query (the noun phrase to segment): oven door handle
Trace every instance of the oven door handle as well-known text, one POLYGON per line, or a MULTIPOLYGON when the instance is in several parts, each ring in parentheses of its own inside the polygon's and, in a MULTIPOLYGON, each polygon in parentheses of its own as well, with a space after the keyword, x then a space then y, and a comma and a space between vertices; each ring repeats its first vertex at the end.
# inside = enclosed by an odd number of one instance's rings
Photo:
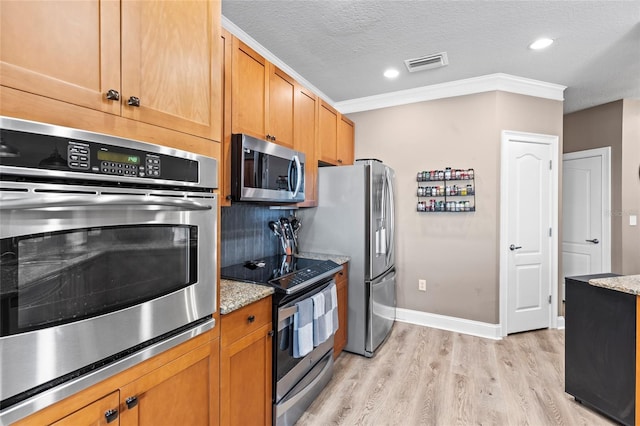
POLYGON ((174 199, 161 197, 145 196, 141 197, 137 196, 115 195, 102 195, 98 197, 94 196, 90 197, 82 196, 58 196, 54 199, 50 200, 44 200, 40 199, 34 200, 19 199, 7 200, 3 200, 0 206, 0 210, 26 210, 68 207, 87 207, 122 206, 127 206, 135 208, 142 207, 151 207, 156 206, 177 208, 183 210, 211 210, 213 206, 198 203, 194 201, 186 199, 174 199))

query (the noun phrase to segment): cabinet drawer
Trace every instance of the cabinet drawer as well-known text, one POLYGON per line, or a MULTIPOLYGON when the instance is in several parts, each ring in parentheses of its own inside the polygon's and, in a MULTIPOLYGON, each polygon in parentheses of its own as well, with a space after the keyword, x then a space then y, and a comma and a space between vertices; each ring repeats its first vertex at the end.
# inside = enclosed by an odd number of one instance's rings
POLYGON ((229 345, 240 338, 254 331, 267 324, 271 324, 272 306, 271 297, 267 297, 230 313, 221 316, 221 337, 223 346, 229 345))

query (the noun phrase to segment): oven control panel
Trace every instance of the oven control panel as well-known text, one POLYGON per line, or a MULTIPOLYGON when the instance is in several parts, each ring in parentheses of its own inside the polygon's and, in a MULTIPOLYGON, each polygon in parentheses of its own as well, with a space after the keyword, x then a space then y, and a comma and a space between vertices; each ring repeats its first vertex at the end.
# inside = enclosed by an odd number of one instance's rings
POLYGON ((149 143, 75 129, 0 116, 0 175, 7 178, 31 176, 46 179, 60 180, 101 181, 107 185, 151 185, 179 187, 183 186, 205 190, 217 187, 218 172, 216 159, 194 153, 149 143))
POLYGON ((124 152, 123 150, 117 151, 104 146, 100 146, 96 147, 95 156, 91 152, 92 146, 86 143, 70 141, 67 148, 68 167, 73 170, 98 172, 104 174, 124 176, 162 178, 161 167, 162 161, 160 155, 145 153, 124 152), (91 161, 94 156, 97 161, 93 162, 91 161))

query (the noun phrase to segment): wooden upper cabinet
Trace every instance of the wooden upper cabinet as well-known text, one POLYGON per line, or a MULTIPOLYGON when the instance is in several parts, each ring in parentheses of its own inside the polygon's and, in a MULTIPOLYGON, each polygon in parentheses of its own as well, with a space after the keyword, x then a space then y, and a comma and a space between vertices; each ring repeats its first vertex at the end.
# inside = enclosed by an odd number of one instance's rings
POLYGON ((332 107, 324 101, 322 99, 319 104, 318 131, 319 161, 332 164, 337 164, 337 135, 338 117, 339 113, 332 107))
POLYGON ((337 163, 340 165, 352 165, 354 162, 354 123, 346 117, 341 115, 338 124, 337 156, 337 163))
POLYGON ((293 148, 294 144, 294 106, 295 82, 292 78, 272 64, 269 64, 269 71, 268 118, 268 127, 267 138, 279 144, 293 148))
POLYGON ((56 0, 48 1, 0 1, 0 84, 5 86, 88 108, 203 137, 220 141, 222 112, 221 98, 222 60, 220 53, 220 1, 132 1, 94 0, 74 1, 56 0), (139 107, 128 104, 131 97, 139 99, 139 107))
POLYGON ((294 103, 294 149, 305 154, 305 202, 297 204, 301 207, 306 207, 317 206, 317 185, 318 165, 316 149, 316 132, 318 99, 316 95, 297 84, 294 103))
POLYGON ((293 117, 295 86, 295 82, 292 78, 272 64, 240 40, 233 37, 232 47, 231 82, 231 123, 232 133, 245 133, 260 139, 267 140, 289 147, 293 147, 293 117))
POLYGON ((123 116, 153 124, 221 141, 221 121, 222 59, 219 40, 220 34, 220 2, 198 1, 188 1, 174 2, 157 0, 153 1, 122 1, 122 80, 123 116), (135 98, 139 99, 139 106, 135 106, 135 98))
POLYGON ((115 1, 93 1, 72 2, 62 0, 58 1, 0 1, 0 84, 20 90, 113 114, 120 114, 120 102, 108 100, 105 95, 109 89, 120 91, 120 3, 115 1))
POLYGON ((266 117, 266 97, 268 85, 268 64, 266 60, 234 36, 232 41, 231 88, 231 121, 232 133, 245 133, 264 140, 267 133, 265 115, 266 117))

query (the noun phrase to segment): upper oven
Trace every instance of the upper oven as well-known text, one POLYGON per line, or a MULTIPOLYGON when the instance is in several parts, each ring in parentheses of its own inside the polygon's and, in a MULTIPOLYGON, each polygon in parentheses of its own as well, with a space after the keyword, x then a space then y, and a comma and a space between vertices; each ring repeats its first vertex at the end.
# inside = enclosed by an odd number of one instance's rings
POLYGON ((161 341, 195 328, 201 332, 213 327, 212 315, 216 310, 216 269, 217 195, 211 191, 217 185, 215 159, 137 142, 53 126, 2 118, 2 143, 10 154, 0 158, 0 357, 1 395, 0 416, 32 401, 29 411, 43 407, 37 398, 44 392, 49 403, 67 396, 68 391, 55 393, 56 387, 74 388, 68 384, 84 380, 84 387, 93 384, 84 377, 136 353, 143 359, 151 355, 146 350, 161 341))
POLYGON ((304 172, 305 154, 295 151, 274 143, 254 138, 245 134, 233 134, 232 138, 231 155, 231 196, 234 201, 271 202, 281 203, 290 202, 301 202, 305 200, 304 189, 304 172))

